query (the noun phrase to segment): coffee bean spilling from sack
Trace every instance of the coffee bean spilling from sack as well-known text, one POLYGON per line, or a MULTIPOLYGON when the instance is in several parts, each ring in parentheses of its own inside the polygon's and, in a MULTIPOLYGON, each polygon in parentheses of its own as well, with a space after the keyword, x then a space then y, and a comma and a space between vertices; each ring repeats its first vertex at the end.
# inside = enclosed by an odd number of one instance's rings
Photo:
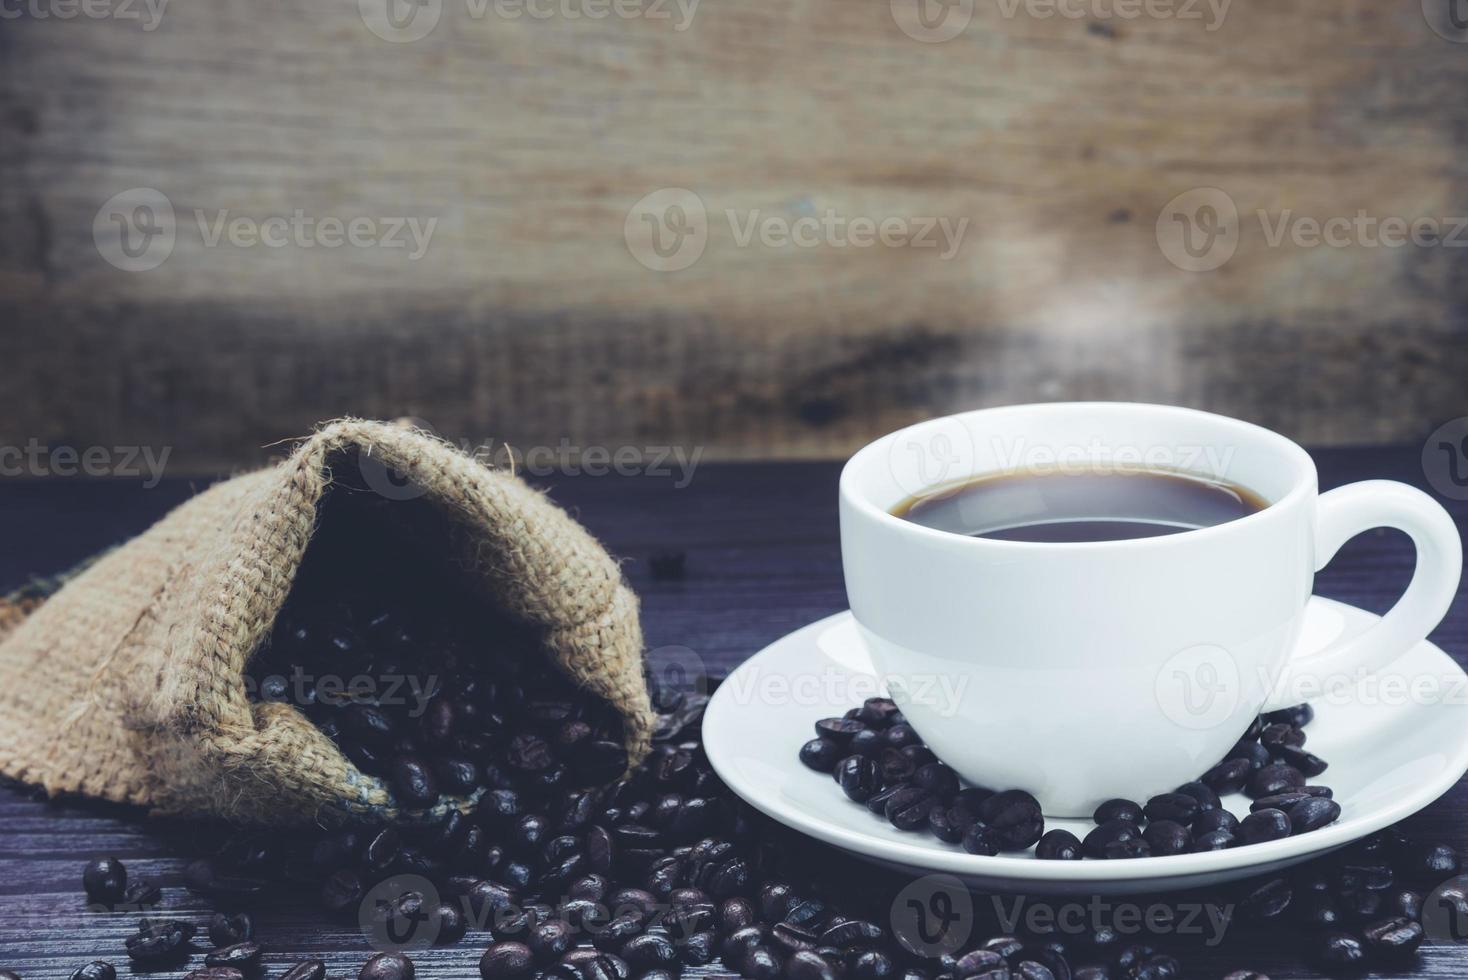
POLYGON ((971 853, 990 856, 1033 847, 1041 860, 1123 859, 1219 850, 1311 832, 1335 821, 1342 813, 1328 786, 1307 784, 1307 779, 1324 773, 1328 763, 1303 749, 1313 712, 1307 703, 1259 716, 1224 760, 1194 781, 1141 803, 1116 798, 1100 805, 1093 816, 1097 826, 1082 840, 1062 828, 1046 833, 1039 803, 1027 791, 962 788, 956 773, 928 749, 891 699, 873 698, 839 718, 816 721, 816 737, 800 747, 799 758, 808 768, 830 774, 845 795, 906 832, 924 830, 971 853), (1220 795, 1241 791, 1253 798, 1250 814, 1240 821, 1222 806, 1220 795))
POLYGON ((357 581, 292 595, 263 650, 248 669, 251 692, 258 700, 284 702, 300 707, 360 771, 386 779, 402 809, 428 809, 446 796, 465 798, 480 792, 521 794, 604 784, 621 776, 628 762, 619 715, 611 706, 576 688, 550 664, 529 632, 494 616, 465 618, 462 607, 420 591, 394 592, 357 581))

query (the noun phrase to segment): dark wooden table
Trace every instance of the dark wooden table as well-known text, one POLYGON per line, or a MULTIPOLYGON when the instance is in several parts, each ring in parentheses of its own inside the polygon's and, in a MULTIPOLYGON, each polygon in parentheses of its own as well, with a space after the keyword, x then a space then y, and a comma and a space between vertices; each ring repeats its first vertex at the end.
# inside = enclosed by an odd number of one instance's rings
MULTIPOLYGON (((840 568, 835 502, 836 464, 749 464, 700 467, 685 489, 659 478, 567 477, 549 482, 551 495, 586 523, 614 553, 627 559, 626 572, 641 597, 648 649, 678 646, 694 651, 713 675, 721 674, 778 636, 846 606, 840 568), (682 578, 655 578, 651 559, 676 552, 685 555, 682 578)), ((0 964, 31 980, 65 979, 76 966, 97 957, 114 960, 126 976, 122 939, 136 927, 133 915, 86 912, 79 882, 81 866, 89 856, 109 852, 165 885, 165 907, 202 920, 208 907, 181 887, 176 846, 182 827, 144 821, 136 811, 81 802, 44 802, 21 790, 0 789, 0 964)), ((152 489, 121 482, 11 482, 0 486, 0 589, 7 590, 36 573, 52 573, 143 528, 198 488, 185 481, 166 481, 152 489)), ((327 958, 335 975, 353 978, 366 953, 361 934, 321 918, 310 895, 294 894, 261 910, 257 919, 273 965, 309 954, 327 958)), ((1317 580, 1318 592, 1380 613, 1404 588, 1412 566, 1411 546, 1399 532, 1375 531, 1357 538, 1317 580)), ((1189 958, 1190 975, 1216 977, 1244 965, 1262 969, 1276 979, 1312 975, 1301 965, 1297 937, 1280 931, 1234 936, 1189 958)), ((1316 453, 1324 488, 1369 477, 1390 477, 1425 487, 1416 446, 1397 449, 1329 449, 1316 453)), ((1468 849, 1468 790, 1462 785, 1409 821, 1406 829, 1468 849)), ((482 943, 469 940, 455 948, 418 954, 419 977, 447 980, 474 978, 482 943)), ((1468 978, 1468 947, 1438 945, 1425 949, 1418 975, 1468 978)), ((1432 638, 1461 661, 1468 652, 1468 604, 1461 600, 1432 638)), ((1468 520, 1468 506, 1446 500, 1462 527, 1468 520)), ((831 852, 830 861, 852 860, 831 852)))

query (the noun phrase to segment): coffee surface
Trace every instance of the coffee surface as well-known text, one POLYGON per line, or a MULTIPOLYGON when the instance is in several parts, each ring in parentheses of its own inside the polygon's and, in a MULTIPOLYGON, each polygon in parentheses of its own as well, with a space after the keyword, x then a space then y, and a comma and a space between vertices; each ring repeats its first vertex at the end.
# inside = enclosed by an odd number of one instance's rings
POLYGON ((1025 470, 983 475, 906 500, 892 511, 895 515, 928 527, 970 536, 1025 542, 1100 542, 1161 536, 1222 524, 1262 510, 1268 503, 1255 492, 1239 485, 1179 472, 1156 470, 1078 472, 1054 470, 1025 470))

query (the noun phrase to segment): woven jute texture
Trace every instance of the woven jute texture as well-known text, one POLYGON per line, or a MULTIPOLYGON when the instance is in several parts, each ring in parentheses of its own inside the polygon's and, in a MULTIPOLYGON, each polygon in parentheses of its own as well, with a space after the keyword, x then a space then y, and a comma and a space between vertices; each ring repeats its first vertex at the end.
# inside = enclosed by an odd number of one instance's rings
POLYGON ((642 641, 635 599, 616 564, 582 526, 512 474, 498 471, 419 431, 384 423, 345 420, 326 424, 277 466, 224 481, 178 507, 143 534, 106 554, 37 608, 7 609, 0 626, 0 772, 55 793, 75 793, 151 807, 157 811, 274 824, 329 820, 356 815, 400 816, 384 783, 357 770, 305 716, 288 704, 251 702, 246 695, 244 667, 268 634, 297 574, 337 467, 351 466, 357 478, 372 465, 407 478, 412 493, 444 516, 458 568, 503 610, 539 629, 545 653, 572 679, 621 711, 631 758, 640 760, 649 746, 653 717, 642 673, 642 641))

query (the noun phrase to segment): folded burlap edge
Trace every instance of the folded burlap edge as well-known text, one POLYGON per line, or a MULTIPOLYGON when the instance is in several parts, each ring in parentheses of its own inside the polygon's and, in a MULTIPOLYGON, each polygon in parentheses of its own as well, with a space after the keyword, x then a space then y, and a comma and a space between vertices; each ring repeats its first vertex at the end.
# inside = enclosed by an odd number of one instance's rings
MULTIPOLYGON (((245 697, 242 670, 268 633, 301 562, 336 463, 355 456, 406 476, 463 534, 461 559, 506 611, 542 629, 546 653, 572 680, 612 703, 622 713, 630 760, 638 761, 650 746, 653 718, 641 671, 642 643, 635 598, 616 564, 584 528, 516 476, 496 470, 425 433, 390 424, 346 418, 324 424, 281 464, 220 483, 177 508, 135 542, 176 520, 186 531, 199 512, 223 511, 234 516, 211 537, 209 521, 198 521, 200 547, 162 572, 149 600, 101 659, 85 694, 59 713, 58 736, 88 722, 90 713, 112 714, 130 746, 133 772, 105 772, 67 753, 67 741, 56 737, 44 759, 21 759, 0 743, 0 772, 58 793, 83 793, 172 813, 201 814, 266 823, 324 822, 351 815, 425 818, 472 801, 450 800, 429 813, 400 813, 382 781, 358 771, 304 715, 287 705, 251 703, 245 697)), ((37 611, 35 595, 0 608, 0 643, 16 641, 72 592, 89 589, 89 578, 133 574, 127 562, 130 542, 81 572, 37 611)), ((82 751, 102 745, 105 757, 107 740, 89 736, 82 751)), ((42 723, 57 712, 36 712, 42 723)))

